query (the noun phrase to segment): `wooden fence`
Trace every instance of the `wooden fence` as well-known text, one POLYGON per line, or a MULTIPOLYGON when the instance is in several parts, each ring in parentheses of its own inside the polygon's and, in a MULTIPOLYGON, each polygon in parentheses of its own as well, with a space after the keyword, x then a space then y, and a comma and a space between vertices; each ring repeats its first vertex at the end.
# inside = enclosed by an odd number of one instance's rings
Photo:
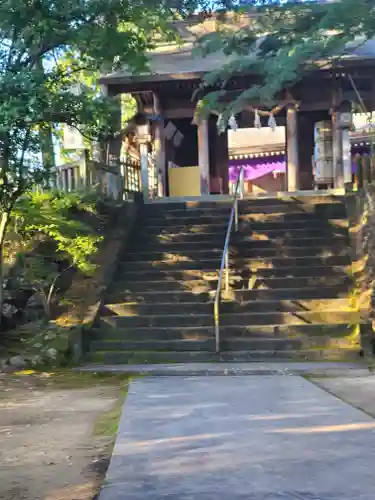
POLYGON ((56 187, 67 192, 86 189, 97 190, 99 194, 116 200, 125 199, 131 193, 140 192, 141 188, 140 169, 140 164, 136 161, 130 159, 125 162, 112 165, 107 165, 94 161, 87 160, 83 158, 79 161, 61 165, 56 168, 56 187))

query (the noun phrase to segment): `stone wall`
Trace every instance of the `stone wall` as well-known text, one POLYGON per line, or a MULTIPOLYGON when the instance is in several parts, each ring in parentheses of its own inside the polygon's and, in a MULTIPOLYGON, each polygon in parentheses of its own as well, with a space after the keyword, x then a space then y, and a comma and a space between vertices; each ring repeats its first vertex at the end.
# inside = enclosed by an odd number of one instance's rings
POLYGON ((98 266, 94 276, 85 280, 77 278, 73 283, 66 298, 72 306, 68 312, 56 320, 56 324, 61 327, 67 327, 73 329, 74 333, 71 337, 70 348, 70 359, 74 362, 78 362, 82 357, 89 347, 91 330, 103 304, 104 298, 108 288, 113 280, 124 251, 131 238, 134 228, 139 217, 142 204, 141 196, 136 195, 133 201, 122 203, 114 213, 111 222, 111 227, 105 238, 104 245, 98 253, 94 262, 98 266))
POLYGON ((363 323, 361 327, 362 345, 366 351, 375 354, 375 346, 373 330, 373 326, 375 326, 375 207, 375 186, 367 186, 356 193, 348 193, 346 197, 346 204, 349 223, 349 231, 351 248, 352 266, 352 272, 356 282, 355 292, 353 299, 357 308, 360 310, 363 323))
POLYGON ((89 346, 91 330, 100 310, 108 287, 112 282, 123 253, 136 225, 142 204, 140 196, 135 196, 134 200, 109 206, 105 204, 101 208, 101 212, 106 214, 107 225, 102 245, 92 262, 97 266, 93 276, 86 276, 78 272, 74 276, 70 286, 63 295, 64 302, 67 306, 65 311, 58 316, 55 321, 38 321, 25 324, 13 333, 25 340, 16 356, 3 358, 0 354, 0 371, 5 370, 19 369, 29 365, 36 366, 59 366, 69 363, 76 363, 81 360, 89 346))

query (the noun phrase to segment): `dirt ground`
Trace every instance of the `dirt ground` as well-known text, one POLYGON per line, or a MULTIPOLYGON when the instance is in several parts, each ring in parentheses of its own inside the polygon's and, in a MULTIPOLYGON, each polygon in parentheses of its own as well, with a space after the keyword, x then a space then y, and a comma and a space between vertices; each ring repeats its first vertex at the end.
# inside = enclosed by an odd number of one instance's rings
POLYGON ((0 499, 6 500, 94 500, 107 467, 117 424, 117 419, 126 389, 127 381, 107 380, 103 383, 91 376, 80 377, 78 381, 70 375, 52 374, 22 375, 0 375, 0 499))

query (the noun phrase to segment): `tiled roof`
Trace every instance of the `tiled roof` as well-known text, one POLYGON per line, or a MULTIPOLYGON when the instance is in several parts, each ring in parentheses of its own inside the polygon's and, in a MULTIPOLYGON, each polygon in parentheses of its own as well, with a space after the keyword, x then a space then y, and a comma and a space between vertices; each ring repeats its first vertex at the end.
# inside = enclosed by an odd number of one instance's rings
MULTIPOLYGON (((148 54, 149 62, 149 69, 143 73, 132 74, 128 71, 123 70, 108 74, 101 78, 101 83, 126 83, 142 81, 162 81, 170 78, 181 79, 199 78, 203 74, 219 68, 230 62, 233 56, 228 56, 221 52, 210 54, 205 57, 193 56, 193 48, 197 41, 203 36, 216 31, 218 23, 223 26, 222 19, 218 20, 214 17, 206 19, 194 18, 188 21, 181 21, 174 23, 181 40, 179 45, 174 43, 164 44, 159 44, 156 49, 148 54)), ((375 39, 371 40, 357 40, 347 45, 346 55, 347 59, 375 59, 375 39)), ((249 24, 249 16, 234 16, 228 15, 226 22, 226 28, 236 30, 249 24)))
MULTIPOLYGON (((181 79, 199 77, 204 73, 217 69, 231 60, 231 57, 227 56, 221 52, 214 53, 204 57, 193 56, 193 49, 197 41, 205 35, 215 32, 217 28, 217 22, 223 27, 223 20, 213 16, 206 19, 194 18, 188 21, 180 21, 173 24, 176 29, 181 40, 180 44, 173 43, 165 44, 159 44, 153 51, 148 54, 149 62, 149 68, 146 72, 134 75, 127 71, 123 70, 108 74, 102 77, 101 81, 104 83, 114 83, 117 81, 125 82, 148 80, 162 80, 165 76, 173 75, 177 80, 180 76, 181 79)), ((240 16, 228 15, 225 25, 227 28, 235 30, 242 26, 247 25, 249 21, 249 16, 240 16)))

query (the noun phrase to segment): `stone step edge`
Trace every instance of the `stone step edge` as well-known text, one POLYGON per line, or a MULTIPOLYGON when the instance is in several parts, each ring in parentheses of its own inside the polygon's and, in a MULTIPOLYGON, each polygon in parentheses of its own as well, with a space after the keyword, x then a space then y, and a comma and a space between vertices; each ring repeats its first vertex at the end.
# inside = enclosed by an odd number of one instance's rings
MULTIPOLYGON (((298 301, 303 302, 313 302, 317 301, 324 302, 332 302, 337 301, 350 303, 351 298, 345 298, 335 297, 337 298, 321 299, 297 299, 263 300, 253 300, 240 302, 233 300, 221 300, 221 304, 228 304, 244 306, 245 307, 249 305, 255 305, 260 303, 263 305, 274 305, 278 304, 285 305, 290 305, 290 303, 297 303, 298 306, 298 301)), ((116 303, 104 303, 102 307, 137 306, 143 306, 147 307, 151 305, 146 303, 128 302, 118 302, 116 303)), ((174 306, 178 305, 185 306, 195 304, 190 302, 159 302, 151 304, 155 307, 160 306, 174 306)), ((214 302, 201 302, 200 304, 207 306, 211 304, 213 306, 214 302)), ((349 309, 355 312, 359 310, 353 306, 349 309)), ((332 311, 331 309, 326 309, 323 311, 332 311)), ((319 307, 318 309, 314 309, 314 311, 320 310, 319 307)), ((332 310, 337 312, 337 308, 332 310)), ((170 294, 174 292, 166 292, 170 294)), ((279 310, 274 312, 280 312, 279 310)))
MULTIPOLYGON (((190 290, 172 291, 165 290, 140 291, 133 292, 129 291, 121 292, 114 290, 110 295, 121 293, 143 295, 153 295, 162 293, 174 295, 179 294, 184 294, 195 295, 198 299, 201 293, 194 293, 190 290)), ((316 287, 304 287, 302 290, 299 286, 298 288, 294 288, 262 289, 250 290, 231 288, 229 290, 230 293, 248 292, 262 292, 269 291, 267 292, 294 291, 299 291, 303 290, 303 292, 310 291, 316 291, 316 287)), ((330 286, 319 287, 325 290, 336 289, 338 285, 334 285, 330 286)), ((207 293, 213 295, 217 290, 213 289, 211 290, 202 292, 205 294, 207 293)), ((298 296, 294 299, 280 299, 283 300, 299 300, 298 296)), ((339 298, 346 298, 344 297, 332 297, 332 299, 339 298)), ((330 298, 324 297, 323 300, 327 300, 330 298)), ((226 294, 225 290, 221 293, 226 294)), ((300 299, 303 300, 311 300, 309 299, 300 299)), ((315 300, 319 300, 318 296, 315 300)))
MULTIPOLYGON (((286 361, 335 361, 339 360, 343 362, 353 361, 359 361, 363 355, 363 351, 358 347, 351 349, 320 349, 298 350, 286 350, 282 351, 272 350, 263 350, 223 351, 216 353, 213 351, 169 351, 162 352, 154 351, 98 351, 94 353, 89 353, 88 357, 93 362, 102 363, 102 359, 118 356, 124 357, 128 365, 132 365, 132 358, 135 364, 143 363, 140 358, 144 358, 146 365, 148 359, 152 362, 148 364, 158 364, 158 358, 162 364, 212 362, 262 362, 277 361, 281 362, 286 361)), ((113 365, 118 364, 114 360, 113 365)))
MULTIPOLYGON (((121 274, 136 274, 143 275, 149 272, 160 272, 164 273, 199 272, 200 274, 207 273, 211 273, 219 272, 211 269, 188 269, 184 270, 178 269, 172 269, 168 270, 155 268, 148 271, 140 270, 123 270, 121 274)), ((345 265, 306 265, 286 266, 285 269, 292 270, 310 269, 313 270, 336 271, 340 271, 344 270, 344 273, 351 268, 351 264, 345 265)), ((261 268, 256 265, 252 272, 256 273, 256 270, 269 270, 276 269, 278 272, 284 268, 279 268, 265 267, 261 268)), ((246 271, 252 271, 249 268, 245 268, 246 271)), ((235 269, 236 273, 240 270, 235 269)))
MULTIPOLYGON (((335 206, 343 206, 344 202, 339 199, 332 199, 327 197, 323 203, 319 201, 309 201, 302 204, 304 205, 299 204, 300 200, 292 200, 294 199, 284 200, 281 198, 273 198, 277 203, 267 203, 268 199, 258 198, 260 200, 243 198, 238 200, 240 207, 258 208, 273 207, 294 207, 299 208, 304 206, 309 207, 324 206, 328 207, 335 206)), ((163 206, 164 213, 169 213, 179 211, 189 212, 192 211, 204 211, 210 210, 215 211, 216 209, 223 210, 230 210, 233 205, 233 201, 229 200, 218 200, 214 203, 210 202, 203 202, 199 205, 183 206, 184 202, 180 202, 178 207, 176 207, 172 204, 163 206)), ((148 215, 152 215, 155 211, 151 211, 145 214, 148 215)))
MULTIPOLYGON (((125 279, 118 280, 114 284, 114 290, 118 286, 129 286, 135 284, 135 283, 140 284, 144 283, 152 285, 159 284, 185 284, 183 285, 192 284, 202 284, 211 283, 218 280, 218 276, 211 277, 198 277, 195 279, 177 279, 173 280, 161 279, 147 279, 147 276, 143 281, 142 279, 133 281, 125 279)), ((256 279, 260 279, 265 282, 273 280, 277 282, 276 280, 308 280, 314 282, 318 281, 319 282, 325 280, 328 281, 327 286, 329 286, 329 279, 327 280, 327 276, 306 275, 290 276, 258 276, 255 271, 249 276, 243 276, 230 274, 229 279, 230 282, 237 281, 248 281, 256 279)), ((352 280, 354 284, 354 278, 350 275, 344 272, 341 276, 335 275, 328 275, 329 278, 336 278, 338 282, 337 285, 352 280)))
MULTIPOLYGON (((283 219, 275 220, 239 220, 240 224, 245 223, 249 225, 252 224, 281 224, 293 226, 300 226, 303 224, 309 223, 310 229, 316 227, 320 228, 323 224, 325 228, 329 226, 332 228, 339 227, 347 229, 349 228, 349 224, 347 221, 347 217, 337 218, 327 218, 323 217, 319 219, 319 218, 304 220, 287 220, 283 219), (341 222, 347 222, 345 225, 341 222)), ((168 221, 171 222, 162 224, 162 221, 166 222, 167 220, 161 219, 157 220, 160 224, 156 224, 153 220, 151 224, 146 224, 151 219, 147 219, 143 225, 142 223, 142 229, 147 229, 148 232, 152 228, 159 230, 168 227, 172 227, 181 228, 192 225, 198 226, 221 227, 226 227, 228 223, 223 217, 221 221, 215 221, 215 217, 210 223, 204 223, 198 218, 181 218, 180 221, 185 221, 185 224, 172 224, 176 219, 168 221)), ((277 214, 281 216, 286 214, 277 214)), ((297 227, 296 229, 302 229, 297 227)), ((153 234, 154 232, 149 233, 153 234)))
MULTIPOLYGON (((308 239, 314 239, 313 235, 306 236, 310 230, 317 231, 324 235, 320 239, 334 238, 341 239, 349 235, 342 233, 332 233, 332 231, 327 228, 312 228, 300 227, 294 228, 289 228, 265 229, 265 231, 271 231, 274 233, 284 234, 286 232, 296 232, 295 238, 308 239), (299 236, 300 232, 305 232, 305 236, 299 236)), ((188 232, 187 231, 172 233, 170 232, 157 234, 155 233, 145 233, 147 234, 140 233, 136 236, 140 240, 147 240, 150 236, 160 238, 164 236, 173 237, 198 237, 207 236, 208 238, 219 237, 225 237, 225 231, 222 233, 209 231, 197 232, 188 232)), ((249 236, 249 233, 239 231, 239 235, 249 236)), ((261 229, 255 229, 254 232, 261 232, 261 229)))
MULTIPOLYGON (((224 334, 229 330, 234 329, 238 331, 251 329, 259 332, 268 332, 260 335, 270 334, 269 332, 277 330, 281 335, 288 334, 285 330, 295 329, 300 330, 307 330, 312 328, 316 330, 320 328, 323 330, 330 328, 347 327, 356 328, 356 326, 362 324, 366 325, 368 322, 364 320, 354 324, 350 323, 340 323, 330 324, 326 323, 298 324, 278 324, 256 325, 220 325, 220 335, 222 339, 231 339, 231 334, 227 338, 224 334)), ((139 332, 151 332, 156 330, 159 332, 172 332, 197 333, 213 335, 214 331, 214 324, 207 326, 188 326, 148 327, 143 326, 127 327, 121 326, 116 328, 116 332, 127 332, 133 335, 139 332)), ((298 335, 303 335, 320 338, 321 337, 327 336, 327 333, 317 334, 301 333, 298 335)), ((93 326, 93 331, 99 331, 105 328, 105 324, 93 326)), ((249 337, 254 333, 248 333, 249 337)), ((104 331, 108 332, 106 329, 104 331)))
MULTIPOLYGON (((247 315, 249 316, 253 316, 261 314, 267 315, 278 314, 286 314, 291 315, 296 314, 301 312, 299 311, 280 311, 262 312, 264 311, 254 312, 250 311, 248 312, 242 312, 234 313, 226 312, 225 315, 226 318, 231 317, 243 316, 247 315)), ((143 314, 141 318, 167 317, 172 318, 186 318, 193 315, 194 317, 203 318, 211 317, 214 315, 210 314, 194 313, 190 315, 182 314, 164 314, 160 315, 150 314, 143 314)), ((304 314, 314 314, 317 312, 323 312, 326 314, 330 314, 345 312, 349 312, 335 309, 328 309, 324 311, 303 311, 304 314)), ((110 319, 121 318, 121 316, 115 315, 107 316, 103 318, 110 319)), ((360 310, 348 311, 352 312, 360 314, 360 310)), ((123 318, 129 318, 127 315, 123 318)), ((136 316, 130 316, 133 317, 138 317, 136 316)))
MULTIPOLYGON (((202 352, 214 352, 215 340, 213 337, 205 339, 188 339, 156 340, 150 339, 146 340, 122 339, 104 339, 92 341, 90 352, 99 352, 103 351, 110 352, 202 352), (112 347, 119 344, 123 344, 123 347, 118 348, 112 347), (94 348, 99 345, 103 345, 103 348, 94 348), (190 348, 191 345, 196 345, 195 349, 190 348), (176 349, 177 346, 185 348, 183 349, 176 349)), ((318 344, 313 348, 314 344, 320 340, 328 340, 327 336, 311 336, 313 337, 299 335, 295 337, 276 338, 268 337, 263 338, 255 337, 246 338, 240 337, 220 339, 220 346, 227 344, 232 345, 237 344, 242 347, 242 351, 276 350, 280 348, 276 345, 282 346, 289 345, 287 349, 282 348, 281 350, 300 350, 296 346, 297 343, 304 344, 311 344, 310 350, 341 349, 353 349, 358 348, 359 343, 345 337, 337 338, 333 338, 331 346, 323 346, 318 344), (267 344, 275 346, 273 348, 268 348, 267 344), (259 349, 260 344, 265 347, 259 349)))
POLYGON ((257 376, 261 375, 298 376, 304 375, 308 376, 317 375, 329 375, 353 377, 364 376, 369 376, 373 377, 373 372, 364 362, 359 360, 357 363, 316 361, 314 362, 297 362, 284 360, 280 362, 273 360, 265 362, 259 361, 255 361, 244 363, 231 363, 227 362, 156 364, 119 364, 115 365, 107 364, 89 364, 72 368, 72 372, 107 373, 120 373, 137 375, 172 376, 257 376))
MULTIPOLYGON (((244 257, 232 255, 229 256, 229 262, 236 263, 236 261, 243 261, 246 259, 267 261, 271 262, 277 260, 282 261, 294 259, 294 261, 298 260, 325 259, 341 259, 343 258, 350 259, 350 248, 348 248, 348 252, 341 255, 330 255, 324 256, 320 255, 288 256, 264 256, 252 257, 246 256, 244 257)), ((131 265, 133 266, 138 263, 143 264, 166 264, 171 265, 171 263, 186 263, 188 264, 192 261, 187 261, 183 259, 145 260, 122 261, 119 266, 123 267, 131 265)), ((214 263, 221 262, 222 251, 212 253, 217 253, 217 258, 207 258, 201 259, 201 261, 214 263)), ((136 256, 141 254, 132 254, 136 256)), ((162 252, 165 253, 173 253, 171 252, 162 252)), ((340 266, 340 264, 336 264, 336 266, 340 266)), ((344 265, 350 265, 349 263, 344 265)))
MULTIPOLYGON (((234 250, 255 243, 255 245, 261 244, 268 244, 278 246, 284 244, 287 238, 290 247, 295 248, 304 248, 312 246, 319 248, 323 246, 335 246, 349 243, 349 239, 348 235, 340 234, 327 237, 290 235, 286 234, 278 236, 273 236, 265 238, 258 238, 251 235, 241 234, 241 237, 231 237, 230 244, 234 250), (296 245, 292 243, 300 240, 304 245, 296 245)), ((143 239, 138 239, 134 241, 134 247, 143 247, 148 244, 153 247, 162 248, 170 246, 189 247, 204 245, 215 247, 220 242, 224 243, 225 237, 225 233, 216 235, 212 232, 212 238, 202 239, 198 238, 196 233, 192 233, 192 237, 188 239, 185 234, 186 239, 181 240, 177 234, 170 238, 166 238, 159 235, 152 239, 146 237, 143 239)), ((252 246, 253 249, 258 248, 262 249, 264 247, 252 246)))

